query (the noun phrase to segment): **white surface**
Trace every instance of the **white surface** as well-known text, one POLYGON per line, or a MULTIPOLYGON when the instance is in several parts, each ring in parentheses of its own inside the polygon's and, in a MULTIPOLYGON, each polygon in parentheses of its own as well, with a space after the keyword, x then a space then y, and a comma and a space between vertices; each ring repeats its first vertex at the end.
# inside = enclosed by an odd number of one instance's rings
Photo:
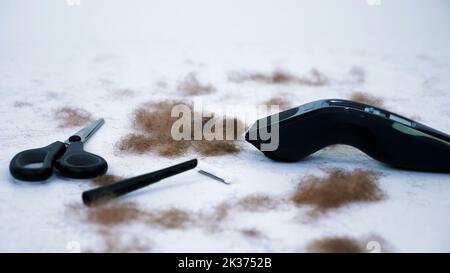
MULTIPOLYGON (((408 116, 420 116, 421 122, 445 132, 450 132, 450 34, 450 5, 448 1, 381 1, 381 6, 371 6, 363 1, 204 1, 90 1, 81 0, 80 6, 70 6, 64 1, 9 1, 0 2, 0 171, 0 251, 40 251, 67 252, 68 242, 79 241, 82 250, 102 250, 95 227, 80 222, 66 213, 65 204, 81 203, 80 193, 92 186, 88 182, 54 177, 46 184, 15 183, 9 175, 8 164, 14 154, 24 149, 42 146, 56 140, 63 140, 79 128, 59 129, 51 113, 59 107, 69 105, 86 109, 97 117, 105 117, 106 123, 86 145, 87 150, 107 158, 111 173, 126 176, 141 174, 196 156, 192 154, 176 159, 161 158, 151 154, 139 155, 121 154, 114 151, 114 144, 130 130, 130 115, 138 103, 183 97, 176 91, 176 82, 190 72, 196 72, 201 80, 212 83, 219 91, 201 98, 211 111, 222 105, 240 104, 257 105, 277 94, 286 94, 297 105, 317 99, 337 97, 348 98, 353 91, 362 91, 384 98, 389 110, 408 116), (281 86, 252 83, 235 84, 228 81, 226 73, 235 70, 272 71, 278 67, 296 74, 306 74, 313 66, 336 80, 331 85, 322 87, 281 86), (364 66, 368 77, 364 84, 344 84, 335 82, 344 79, 352 65, 364 66), (124 88, 136 91, 135 97, 120 99, 113 95, 112 91, 124 88), (32 103, 31 107, 14 108, 15 101, 32 103), (167 89, 158 88, 155 83, 162 79, 169 84, 167 89)), ((389 199, 371 204, 357 204, 336 211, 314 223, 302 223, 302 210, 287 206, 267 213, 234 212, 225 223, 225 232, 210 233, 198 228, 170 231, 130 225, 125 228, 127 236, 138 235, 149 240, 153 251, 304 251, 307 242, 330 235, 362 236, 376 234, 384 238, 395 251, 450 251, 450 175, 409 172, 387 168, 349 147, 321 151, 307 160, 293 164, 274 163, 248 145, 244 144, 245 148, 240 154, 200 159, 233 174, 233 185, 227 186, 193 172, 182 174, 127 198, 149 208, 177 207, 195 210, 210 208, 224 200, 254 193, 263 193, 287 196, 303 175, 322 174, 320 167, 367 168, 383 172, 380 184, 389 199), (253 227, 261 230, 266 237, 260 240, 245 239, 236 229, 253 227)))

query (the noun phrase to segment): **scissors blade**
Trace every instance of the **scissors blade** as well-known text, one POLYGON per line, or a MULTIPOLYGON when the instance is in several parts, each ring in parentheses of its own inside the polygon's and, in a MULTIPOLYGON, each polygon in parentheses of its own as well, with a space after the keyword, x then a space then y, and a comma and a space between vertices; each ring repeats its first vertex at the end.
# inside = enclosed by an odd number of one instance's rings
POLYGON ((71 138, 75 137, 73 136, 77 136, 81 139, 79 141, 83 143, 87 141, 105 122, 103 118, 97 120, 92 122, 77 132, 66 140, 65 143, 68 144, 71 142, 71 138))

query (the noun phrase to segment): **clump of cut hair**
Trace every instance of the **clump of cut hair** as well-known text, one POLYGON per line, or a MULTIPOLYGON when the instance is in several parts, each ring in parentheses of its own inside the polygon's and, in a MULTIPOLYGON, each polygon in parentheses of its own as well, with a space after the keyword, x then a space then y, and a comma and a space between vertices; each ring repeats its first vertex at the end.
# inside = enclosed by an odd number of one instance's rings
POLYGON ((61 108, 60 108, 55 111, 55 118, 60 121, 58 126, 63 128, 66 127, 74 127, 81 126, 91 121, 92 121, 92 114, 87 111, 83 109, 66 106, 61 108))
POLYGON ((391 246, 387 243, 385 239, 377 235, 371 234, 371 235, 358 238, 351 237, 347 236, 328 236, 318 239, 314 240, 307 245, 306 249, 308 252, 319 253, 374 253, 391 252, 391 246))
POLYGON ((353 171, 349 171, 338 169, 328 170, 326 176, 322 177, 310 176, 300 182, 290 201, 297 205, 310 205, 314 207, 317 212, 325 212, 331 209, 335 209, 356 202, 374 202, 383 199, 384 195, 383 191, 379 187, 377 183, 379 175, 372 171, 358 169, 353 171))
POLYGON ((127 223, 134 220, 138 219, 140 215, 140 211, 138 207, 133 203, 120 203, 111 201, 106 203, 98 205, 89 209, 88 218, 88 222, 94 222, 106 225, 114 225, 122 223, 127 223))
POLYGON ((282 97, 273 97, 264 102, 264 105, 269 106, 267 107, 274 106, 278 106, 280 111, 286 110, 292 107, 292 102, 282 97))
POLYGON ((140 209, 135 203, 129 202, 122 202, 111 200, 106 202, 96 203, 94 206, 86 207, 73 204, 67 206, 70 212, 80 217, 85 221, 92 224, 112 226, 120 224, 127 223, 131 221, 138 220, 140 216, 141 218, 142 212, 140 209))
POLYGON ((356 239, 348 237, 325 237, 327 238, 318 239, 311 242, 307 247, 307 252, 320 253, 361 253, 366 252, 364 246, 362 242, 356 239))
POLYGON ((236 204, 238 207, 244 210, 251 211, 263 211, 273 209, 279 204, 279 202, 271 196, 259 194, 254 194, 256 195, 252 195, 246 196, 238 200, 236 204))
POLYGON ((270 82, 273 83, 279 84, 295 82, 296 81, 296 77, 287 72, 281 70, 277 70, 273 72, 270 78, 270 82))
POLYGON ((192 142, 192 147, 200 154, 206 156, 218 156, 222 155, 238 153, 241 149, 237 142, 233 141, 225 140, 214 140, 210 141, 202 140, 200 141, 196 141, 192 142))
POLYGON ((208 83, 201 83, 197 78, 196 74, 194 73, 189 73, 183 80, 178 83, 177 89, 186 95, 199 95, 208 94, 212 93, 216 91, 215 87, 208 83))
POLYGON ((162 156, 170 157, 183 154, 188 150, 189 146, 186 140, 175 141, 171 135, 171 127, 177 118, 171 116, 171 110, 175 105, 185 104, 180 101, 162 101, 164 102, 148 103, 143 105, 135 110, 133 114, 133 124, 138 133, 130 133, 119 141, 118 146, 120 150, 141 153, 149 151, 153 151, 162 156))
POLYGON ((300 85, 309 86, 324 86, 329 84, 329 80, 327 76, 318 70, 314 68, 310 70, 309 74, 305 76, 299 77, 298 82, 300 85))
MULTIPOLYGON (((220 133, 223 137, 223 139, 203 140, 195 140, 191 142, 192 147, 199 153, 206 156, 221 155, 238 153, 241 148, 238 141, 245 130, 245 126, 243 122, 236 118, 222 118, 221 124, 223 125, 223 128, 214 128, 214 133, 217 130, 221 131, 220 133)), ((216 117, 212 116, 210 119, 206 119, 204 124, 209 121, 214 122, 221 117, 216 117)), ((191 128, 194 128, 195 131, 196 129, 192 124, 191 128)))
POLYGON ((169 208, 153 210, 146 213, 144 217, 142 218, 145 223, 153 227, 170 230, 173 229, 185 229, 189 227, 197 227, 216 232, 222 229, 220 224, 228 218, 232 207, 228 202, 223 202, 215 206, 212 210, 202 211, 193 211, 177 208, 169 208))
POLYGON ((223 139, 218 139, 206 140, 202 130, 203 126, 209 121, 213 122, 220 118, 213 115, 208 118, 203 117, 199 114, 193 112, 193 107, 180 101, 164 101, 155 103, 148 103, 136 109, 133 114, 133 120, 134 126, 137 132, 129 134, 123 138, 118 142, 117 147, 122 151, 128 151, 140 153, 151 151, 161 156, 170 157, 178 156, 185 153, 190 149, 192 149, 201 154, 211 156, 235 153, 240 152, 240 146, 237 140, 245 130, 244 124, 239 119, 222 119, 223 128, 212 128, 215 130, 222 130, 223 139), (184 105, 189 107, 191 115, 190 134, 191 138, 178 140, 173 139, 171 130, 174 123, 180 117, 171 117, 172 108, 178 105, 184 105), (194 140, 196 135, 202 136, 202 140, 194 140), (232 140, 226 137, 232 135, 232 140), (195 126, 197 124, 202 125, 201 127, 195 126))
MULTIPOLYGON (((220 232, 225 228, 221 223, 229 218, 231 212, 237 209, 242 209, 250 211, 260 211, 274 208, 277 202, 271 197, 263 195, 251 195, 237 200, 221 202, 211 209, 198 211, 192 211, 174 207, 155 209, 145 209, 132 202, 127 202, 116 200, 110 200, 87 207, 80 204, 69 204, 65 206, 69 213, 76 216, 81 220, 96 227, 99 235, 102 239, 104 244, 102 252, 141 252, 151 250, 151 246, 144 244, 146 237, 138 240, 135 236, 135 243, 124 239, 120 232, 131 222, 142 224, 152 228, 167 230, 178 230, 193 227, 203 229, 210 232, 220 232)), ((262 232, 254 228, 245 228, 234 230, 248 238, 253 238, 257 239, 263 237, 262 232)))
POLYGON ((108 200, 88 207, 84 207, 77 204, 71 204, 66 206, 72 214, 76 215, 86 222, 100 226, 111 227, 132 222, 132 221, 144 223, 156 227, 170 229, 177 229, 184 228, 187 223, 194 222, 197 218, 195 213, 186 210, 175 208, 163 209, 147 210, 139 207, 136 203, 130 202, 123 202, 115 200, 108 200))
POLYGON ((226 202, 222 202, 214 208, 214 212, 212 214, 210 218, 214 219, 217 222, 223 221, 225 219, 229 216, 230 212, 230 204, 226 202))
POLYGON ((25 101, 15 101, 13 105, 13 107, 18 108, 29 107, 33 105, 33 104, 30 103, 25 101))
POLYGON ((238 83, 242 83, 246 82, 251 81, 269 84, 285 84, 294 83, 297 79, 296 77, 289 73, 285 71, 280 70, 276 70, 271 73, 266 73, 268 74, 263 73, 253 72, 254 73, 246 72, 230 72, 228 75, 228 79, 233 82, 238 83))
POLYGON ((231 202, 227 201, 223 201, 212 208, 211 210, 200 212, 197 215, 197 225, 198 225, 204 228, 208 231, 213 232, 221 231, 225 227, 221 223, 226 220, 230 217, 231 213, 235 208, 231 202))
POLYGON ((271 73, 259 73, 237 72, 230 72, 228 75, 228 79, 233 82, 237 83, 241 83, 250 81, 263 83, 270 84, 296 84, 308 86, 322 86, 326 85, 330 82, 327 77, 316 69, 312 69, 309 74, 299 77, 291 74, 291 73, 281 70, 276 70, 271 73))
MULTIPOLYGON (((66 205, 66 208, 71 215, 75 215, 81 220, 89 224, 95 225, 97 233, 103 241, 103 248, 101 252, 115 253, 120 252, 141 252, 148 251, 152 248, 144 242, 142 239, 134 238, 131 242, 123 240, 123 237, 120 231, 120 227, 133 221, 141 221, 141 218, 145 215, 145 211, 139 208, 135 203, 129 202, 121 202, 112 200, 104 203, 99 203, 94 206, 86 207, 79 204, 72 204, 66 205)), ((94 251, 85 250, 89 253, 94 251)))
POLYGON ((101 176, 100 176, 93 179, 93 183, 100 186, 111 184, 119 181, 124 179, 123 177, 115 175, 110 174, 106 174, 101 176))
POLYGON ((247 229, 242 229, 240 230, 241 234, 245 236, 245 237, 252 238, 261 238, 263 236, 262 232, 254 228, 245 228, 247 229))
POLYGON ((103 241, 103 248, 100 252, 142 252, 151 250, 151 245, 145 244, 146 238, 136 237, 132 237, 132 241, 124 239, 121 231, 131 222, 143 224, 149 227, 167 230, 185 229, 191 226, 203 228, 210 231, 217 231, 221 230, 220 223, 228 217, 229 205, 225 201, 211 211, 198 212, 177 208, 146 209, 139 207, 136 203, 114 200, 110 200, 102 203, 98 203, 94 206, 86 207, 79 204, 70 204, 66 205, 67 212, 85 222, 94 225, 97 229, 98 234, 103 241))
POLYGON ((357 91, 359 92, 355 92, 351 95, 350 99, 354 101, 370 105, 381 108, 385 107, 384 106, 384 100, 381 98, 362 92, 357 91))
POLYGON ((366 70, 363 68, 365 67, 354 65, 349 71, 350 82, 360 84, 364 83, 366 80, 366 70))
POLYGON ((191 213, 187 212, 187 211, 175 208, 171 208, 169 209, 156 211, 148 213, 145 220, 148 224, 159 227, 167 229, 178 229, 186 227, 187 224, 192 222, 196 219, 193 219, 191 213))
POLYGON ((117 145, 120 150, 125 151, 130 151, 135 152, 140 154, 145 152, 151 149, 152 147, 153 140, 151 137, 141 134, 131 133, 122 138, 117 145))

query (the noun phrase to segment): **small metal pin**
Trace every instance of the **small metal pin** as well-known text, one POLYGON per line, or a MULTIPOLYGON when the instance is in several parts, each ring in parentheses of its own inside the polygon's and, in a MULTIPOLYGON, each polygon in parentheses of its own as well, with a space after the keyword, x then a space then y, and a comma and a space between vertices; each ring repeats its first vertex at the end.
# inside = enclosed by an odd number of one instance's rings
POLYGON ((197 168, 198 168, 198 172, 204 175, 228 185, 231 184, 232 178, 231 176, 226 174, 221 170, 203 162, 199 162, 197 168))

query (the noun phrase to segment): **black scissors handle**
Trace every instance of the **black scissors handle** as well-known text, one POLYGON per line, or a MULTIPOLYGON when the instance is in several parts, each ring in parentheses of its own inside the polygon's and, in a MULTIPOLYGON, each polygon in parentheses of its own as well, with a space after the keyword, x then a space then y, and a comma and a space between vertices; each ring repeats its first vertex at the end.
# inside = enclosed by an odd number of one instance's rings
POLYGON ((83 143, 87 141, 105 122, 103 118, 92 122, 77 132, 64 142, 57 141, 45 147, 23 151, 14 156, 10 163, 10 171, 13 177, 21 180, 30 181, 39 181, 48 179, 52 174, 54 166, 59 170, 62 175, 71 178, 91 178, 106 173, 108 167, 106 161, 101 157, 83 150, 83 143))
POLYGON ((74 178, 91 178, 106 173, 108 166, 106 161, 101 157, 83 150, 83 142, 75 140, 67 146, 63 142, 57 141, 45 147, 23 151, 14 156, 10 164, 10 172, 16 179, 27 181, 39 181, 48 179, 52 175, 54 165, 63 176, 74 178))
POLYGON ((107 171, 108 166, 106 160, 99 156, 88 152, 84 151, 83 147, 83 143, 80 141, 76 141, 70 143, 62 157, 56 160, 55 166, 58 171, 62 174, 67 177, 74 178, 90 178, 102 175, 107 171))
POLYGON ((31 181, 39 181, 48 179, 52 175, 54 163, 57 158, 61 156, 66 150, 66 146, 63 142, 57 141, 45 147, 27 150, 23 151, 19 153, 14 156, 10 163, 10 171, 12 176, 20 180, 31 181), (34 163, 38 166, 33 166, 34 163))

